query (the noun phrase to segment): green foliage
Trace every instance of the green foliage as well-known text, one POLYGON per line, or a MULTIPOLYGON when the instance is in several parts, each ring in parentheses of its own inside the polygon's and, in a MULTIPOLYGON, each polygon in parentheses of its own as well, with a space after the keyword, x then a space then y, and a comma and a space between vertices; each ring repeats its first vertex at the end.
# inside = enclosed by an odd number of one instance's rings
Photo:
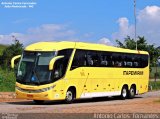
POLYGON ((2 62, 1 66, 3 63, 3 67, 6 67, 4 68, 9 67, 10 67, 10 61, 12 58, 13 57, 22 53, 23 48, 23 44, 21 44, 17 39, 16 41, 15 39, 14 44, 12 44, 5 49, 4 49, 1 57, 2 61, 2 62))
POLYGON ((16 81, 15 75, 13 71, 5 70, 0 68, 0 92, 9 92, 7 91, 11 92, 9 91, 15 91, 15 79, 16 81))
POLYGON ((152 90, 159 90, 160 88, 160 81, 155 81, 157 82, 151 81, 150 80, 149 85, 152 86, 152 90))
MULTIPOLYGON (((151 79, 155 79, 156 67, 151 67, 150 77, 151 79)), ((157 79, 160 79, 160 67, 157 67, 157 79)))
POLYGON ((23 44, 22 44, 17 40, 15 39, 14 43, 9 46, 0 45, 0 92, 13 91, 15 90, 15 83, 16 79, 15 76, 14 71, 10 69, 10 61, 13 56, 21 54, 23 49, 23 44))
POLYGON ((2 51, 8 47, 5 45, 0 44, 0 57, 2 54, 4 52, 2 51))
MULTIPOLYGON (((138 36, 137 43, 137 49, 140 50, 149 52, 150 56, 150 65, 152 66, 156 66, 156 64, 158 56, 160 56, 160 49, 156 48, 155 47, 152 43, 152 45, 147 44, 147 42, 145 38, 143 37, 138 36)), ((131 36, 127 36, 124 41, 124 43, 120 42, 122 41, 116 40, 116 41, 118 45, 118 47, 124 48, 131 49, 135 50, 136 48, 136 41, 133 39, 129 37, 131 36)))

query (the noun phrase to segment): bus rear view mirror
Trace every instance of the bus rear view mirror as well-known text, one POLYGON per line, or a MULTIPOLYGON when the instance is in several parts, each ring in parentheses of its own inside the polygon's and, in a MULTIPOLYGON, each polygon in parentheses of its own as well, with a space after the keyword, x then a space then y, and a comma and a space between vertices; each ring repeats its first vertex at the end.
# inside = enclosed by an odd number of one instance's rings
POLYGON ((11 68, 14 68, 15 60, 18 60, 16 59, 21 58, 21 55, 16 55, 18 56, 14 56, 11 60, 11 68))
POLYGON ((62 58, 64 58, 64 56, 59 56, 52 58, 49 63, 49 70, 53 70, 54 64, 56 61, 62 58))

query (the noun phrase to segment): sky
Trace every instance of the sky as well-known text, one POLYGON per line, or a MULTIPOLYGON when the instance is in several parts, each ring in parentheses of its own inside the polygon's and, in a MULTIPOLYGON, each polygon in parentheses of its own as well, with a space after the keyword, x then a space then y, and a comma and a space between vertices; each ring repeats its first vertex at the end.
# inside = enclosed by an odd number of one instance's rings
MULTIPOLYGON (((135 34, 134 25, 134 0, 0 0, 0 44, 12 44, 15 37, 26 46, 30 44, 35 42, 46 41, 76 41, 96 43, 100 43, 108 45, 112 45, 117 46, 115 40, 118 39, 123 42, 127 35, 134 39, 134 32, 135 34)), ((160 46, 160 0, 136 0, 136 9, 137 31, 137 36, 144 36, 149 44, 155 44, 156 46, 160 46)))

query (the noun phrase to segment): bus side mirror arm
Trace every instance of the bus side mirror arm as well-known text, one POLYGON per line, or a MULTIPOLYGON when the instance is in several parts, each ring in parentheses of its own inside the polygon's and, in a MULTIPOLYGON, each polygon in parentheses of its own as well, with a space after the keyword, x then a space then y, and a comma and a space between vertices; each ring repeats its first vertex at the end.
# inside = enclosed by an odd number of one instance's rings
POLYGON ((64 58, 64 56, 59 56, 52 58, 49 63, 49 69, 50 71, 53 70, 54 64, 58 59, 64 58))
POLYGON ((18 56, 14 56, 11 60, 11 68, 15 68, 14 67, 15 60, 16 60, 22 56, 20 55, 16 55, 18 56))

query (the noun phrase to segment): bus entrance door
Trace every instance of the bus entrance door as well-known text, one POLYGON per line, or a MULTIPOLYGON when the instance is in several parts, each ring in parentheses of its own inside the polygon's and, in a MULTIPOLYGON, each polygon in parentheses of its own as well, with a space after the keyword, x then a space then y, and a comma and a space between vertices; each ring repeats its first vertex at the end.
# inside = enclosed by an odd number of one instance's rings
POLYGON ((83 98, 87 97, 89 92, 90 92, 91 83, 89 79, 88 81, 88 75, 89 75, 86 68, 85 69, 82 67, 78 67, 80 68, 77 68, 73 70, 71 70, 68 74, 68 78, 69 80, 68 85, 72 86, 71 85, 76 87, 76 92, 77 98, 83 98))
POLYGON ((91 92, 91 80, 89 78, 89 72, 88 74, 87 69, 84 70, 83 68, 80 73, 81 76, 83 81, 79 81, 79 85, 83 86, 82 87, 81 90, 82 88, 81 97, 86 98, 90 97, 91 95, 90 96, 91 92))

